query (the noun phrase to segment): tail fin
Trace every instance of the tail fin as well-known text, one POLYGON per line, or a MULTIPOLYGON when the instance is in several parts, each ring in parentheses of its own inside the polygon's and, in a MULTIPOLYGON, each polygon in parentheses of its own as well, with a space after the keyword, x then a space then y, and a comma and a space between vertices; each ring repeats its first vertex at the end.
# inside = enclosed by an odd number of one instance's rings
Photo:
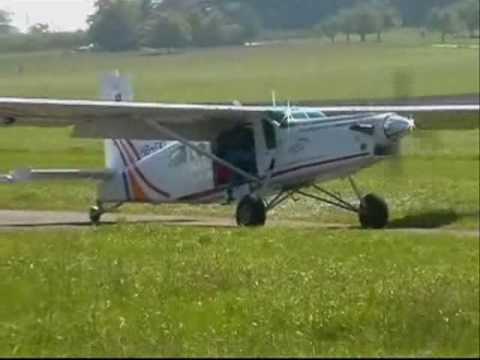
MULTIPOLYGON (((102 77, 101 99, 105 101, 133 101, 134 97, 133 89, 130 77, 120 75, 118 70, 114 72, 106 74, 102 77)), ((105 150, 105 160, 107 169, 117 170, 125 168, 126 166, 125 160, 116 145, 115 140, 107 139, 104 144, 105 150)))
MULTIPOLYGON (((105 142, 105 160, 107 169, 114 170, 122 170, 134 163, 139 161, 145 157, 162 149, 171 143, 163 141, 149 141, 117 140, 107 139, 105 142)), ((121 76, 117 69, 114 73, 110 73, 103 76, 102 82, 101 99, 107 101, 134 101, 134 93, 132 85, 131 78, 127 76, 121 76)))

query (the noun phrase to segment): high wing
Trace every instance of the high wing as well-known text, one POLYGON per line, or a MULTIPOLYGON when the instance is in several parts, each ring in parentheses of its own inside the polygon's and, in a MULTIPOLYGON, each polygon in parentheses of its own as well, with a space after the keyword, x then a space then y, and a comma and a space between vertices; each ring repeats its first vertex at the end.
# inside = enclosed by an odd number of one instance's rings
MULTIPOLYGON (((169 134, 173 133, 191 141, 207 141, 215 139, 220 133, 236 124, 259 121, 266 119, 281 121, 285 113, 285 109, 269 106, 246 106, 206 105, 95 101, 12 98, 0 98, 0 124, 4 126, 13 125, 59 127, 74 126, 74 136, 86 138, 118 138, 144 140, 158 139, 173 140, 169 134), (169 130, 165 132, 160 131, 162 127, 169 130), (152 127, 152 121, 158 126, 152 127)), ((469 114, 480 111, 480 104, 470 105, 442 105, 344 106, 335 106, 308 108, 328 113, 381 113, 388 112, 411 113, 448 113, 469 114)))
POLYGON ((160 133, 149 125, 148 121, 154 121, 181 136, 189 139, 201 141, 214 139, 221 132, 232 127, 236 123, 243 123, 257 120, 267 115, 272 108, 264 107, 254 107, 176 104, 117 102, 35 99, 0 98, 0 123, 7 125, 59 127, 74 126, 74 136, 86 138, 114 138, 145 140, 155 140, 170 139, 167 135, 160 133))

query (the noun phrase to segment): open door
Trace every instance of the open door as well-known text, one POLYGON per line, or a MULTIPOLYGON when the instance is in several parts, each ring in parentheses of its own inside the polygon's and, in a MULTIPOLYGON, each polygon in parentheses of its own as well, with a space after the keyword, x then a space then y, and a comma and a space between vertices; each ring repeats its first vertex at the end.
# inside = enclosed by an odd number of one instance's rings
MULTIPOLYGON (((258 175, 254 130, 251 125, 242 125, 236 127, 221 134, 218 138, 214 147, 215 155, 236 167, 254 176, 258 175)), ((216 187, 231 184, 238 175, 231 170, 220 164, 214 163, 214 172, 215 183, 216 187)))

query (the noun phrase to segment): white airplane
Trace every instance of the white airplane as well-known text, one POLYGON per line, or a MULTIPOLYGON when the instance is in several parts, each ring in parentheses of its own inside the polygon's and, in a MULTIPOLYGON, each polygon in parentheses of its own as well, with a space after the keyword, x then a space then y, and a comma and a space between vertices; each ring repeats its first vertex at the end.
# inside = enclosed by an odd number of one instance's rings
POLYGON ((0 175, 0 182, 12 184, 30 181, 88 179, 98 181, 97 205, 90 209, 91 222, 98 225, 102 215, 126 203, 210 203, 225 200, 237 202, 236 220, 239 226, 264 226, 268 212, 295 195, 312 198, 357 214, 363 228, 384 228, 389 222, 389 210, 385 200, 374 194, 363 195, 352 178, 355 173, 397 154, 399 142, 415 128, 414 120, 396 113, 440 113, 469 114, 480 111, 480 105, 379 106, 287 107, 274 106, 209 105, 146 103, 133 102, 133 93, 128 79, 117 74, 105 77, 102 101, 55 100, 47 99, 0 98, 0 127, 23 126, 73 127, 73 137, 105 139, 106 169, 97 171, 71 170, 17 170, 7 175, 0 175), (338 178, 348 178, 359 202, 351 203, 317 185, 338 178), (316 193, 306 192, 309 187, 316 188, 316 193))

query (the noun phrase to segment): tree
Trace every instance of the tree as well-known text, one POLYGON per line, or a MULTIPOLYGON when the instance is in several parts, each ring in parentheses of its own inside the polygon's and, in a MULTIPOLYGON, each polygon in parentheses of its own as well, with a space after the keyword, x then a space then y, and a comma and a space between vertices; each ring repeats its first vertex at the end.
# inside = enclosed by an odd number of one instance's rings
POLYGON ((432 30, 440 32, 441 34, 442 43, 445 43, 447 35, 456 33, 458 31, 460 24, 460 20, 457 11, 451 7, 439 8, 432 8, 429 18, 429 25, 432 30))
POLYGON ((375 0, 371 2, 371 6, 376 13, 377 19, 376 18, 377 36, 377 41, 380 42, 382 41, 382 33, 400 24, 402 20, 398 11, 390 2, 386 1, 375 0))
POLYGON ((45 34, 50 32, 50 28, 48 24, 42 23, 37 23, 29 28, 29 33, 32 34, 45 34))
POLYGON ((340 10, 337 16, 337 23, 339 27, 339 30, 344 34, 345 34, 347 42, 350 42, 350 38, 352 33, 354 33, 355 29, 354 28, 354 14, 353 9, 349 8, 349 9, 345 8, 345 9, 340 10))
POLYGON ((350 19, 352 22, 352 27, 355 33, 357 33, 360 37, 362 42, 365 42, 368 34, 378 33, 381 21, 381 17, 377 11, 370 4, 366 3, 361 3, 354 7, 351 11, 351 15, 350 19))
POLYGON ((11 23, 10 14, 6 11, 0 9, 0 34, 8 34, 16 32, 16 28, 11 25, 11 23))
POLYGON ((152 14, 154 9, 154 5, 152 2, 152 0, 142 0, 140 6, 140 13, 141 19, 144 23, 152 14))
POLYGON ((460 19, 465 25, 469 32, 471 38, 475 37, 475 31, 479 31, 480 15, 480 4, 479 0, 465 0, 458 4, 457 8, 458 15, 460 19))
POLYGON ((166 13, 158 11, 155 11, 146 22, 144 29, 144 36, 143 43, 148 46, 156 48, 160 48, 183 47, 191 43, 192 39, 192 28, 188 21, 180 13, 166 13))
POLYGON ((87 19, 90 25, 88 33, 91 41, 97 44, 103 49, 111 51, 121 51, 135 48, 138 44, 138 27, 140 15, 139 14, 138 2, 126 0, 97 0, 95 4, 96 8, 96 12, 87 19))
POLYGON ((247 4, 239 2, 231 2, 233 3, 228 3, 222 7, 222 10, 227 17, 230 29, 235 29, 238 34, 233 42, 243 42, 254 39, 259 33, 262 26, 260 18, 252 7, 247 4))
POLYGON ((335 43, 336 39, 336 37, 338 34, 340 30, 339 21, 338 23, 338 18, 332 16, 316 26, 315 29, 330 39, 332 43, 335 43))
POLYGON ((222 44, 224 41, 224 36, 222 33, 222 29, 227 23, 225 16, 219 9, 213 8, 208 10, 200 10, 198 9, 189 15, 189 21, 192 27, 192 43, 198 46, 214 46, 222 44))

